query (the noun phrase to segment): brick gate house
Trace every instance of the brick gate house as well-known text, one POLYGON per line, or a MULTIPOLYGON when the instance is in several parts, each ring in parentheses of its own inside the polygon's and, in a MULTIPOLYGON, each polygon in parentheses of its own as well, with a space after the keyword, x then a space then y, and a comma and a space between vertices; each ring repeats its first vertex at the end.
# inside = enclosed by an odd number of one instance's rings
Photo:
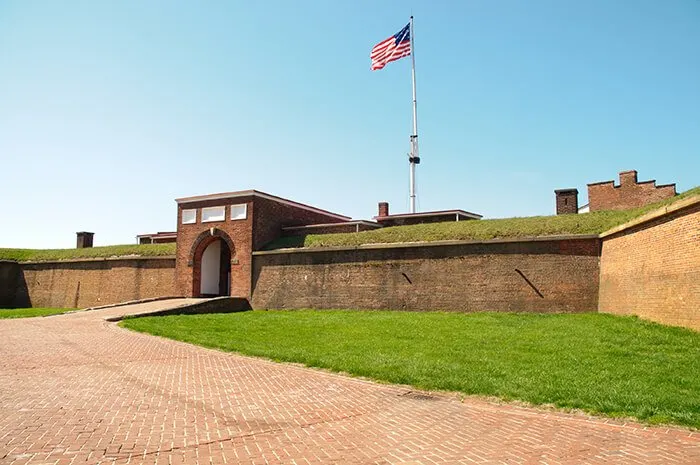
POLYGON ((176 282, 181 294, 187 296, 215 296, 226 295, 249 298, 251 293, 252 252, 261 248, 267 243, 279 237, 283 228, 309 225, 348 226, 355 223, 348 217, 254 190, 197 196, 177 199, 176 282))
POLYGON ((154 235, 138 235, 139 242, 155 242, 176 236, 176 286, 180 295, 195 297, 214 296, 230 296, 250 299, 252 291, 252 270, 253 252, 260 250, 268 243, 282 236, 357 232, 402 224, 410 224, 481 219, 481 215, 461 210, 452 210, 390 215, 388 203, 380 201, 376 221, 353 220, 349 217, 255 190, 241 191, 176 199, 178 209, 176 233, 161 233, 154 235))

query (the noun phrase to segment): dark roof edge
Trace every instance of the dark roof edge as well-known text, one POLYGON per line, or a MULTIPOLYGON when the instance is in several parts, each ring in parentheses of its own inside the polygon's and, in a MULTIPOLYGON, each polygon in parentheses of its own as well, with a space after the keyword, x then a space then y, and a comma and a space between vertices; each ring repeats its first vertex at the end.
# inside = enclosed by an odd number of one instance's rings
POLYGON ((420 217, 434 216, 445 215, 452 215, 457 214, 466 217, 476 219, 480 219, 484 216, 482 215, 458 209, 452 210, 434 211, 413 213, 393 214, 385 216, 378 216, 372 217, 378 221, 381 221, 385 219, 407 218, 420 217))
POLYGON ((175 199, 178 205, 205 201, 212 200, 222 200, 249 196, 258 197, 299 208, 334 217, 344 221, 351 220, 350 217, 332 212, 305 204, 287 199, 263 192, 251 189, 251 190, 238 191, 187 197, 175 199))
POLYGON ((282 230, 288 230, 307 229, 311 228, 332 227, 337 227, 351 225, 365 225, 379 228, 383 226, 377 223, 365 220, 351 220, 351 221, 336 223, 327 223, 293 226, 283 227, 282 230))

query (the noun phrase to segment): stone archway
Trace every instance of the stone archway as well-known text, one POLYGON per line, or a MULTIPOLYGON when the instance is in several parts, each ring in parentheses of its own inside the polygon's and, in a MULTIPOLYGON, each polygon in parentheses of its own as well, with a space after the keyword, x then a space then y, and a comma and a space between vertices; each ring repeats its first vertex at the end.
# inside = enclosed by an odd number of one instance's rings
POLYGON ((220 229, 213 228, 203 232, 195 240, 189 254, 188 266, 192 267, 192 295, 196 297, 209 296, 221 296, 230 295, 231 283, 231 263, 235 253, 235 248, 230 236, 220 229))

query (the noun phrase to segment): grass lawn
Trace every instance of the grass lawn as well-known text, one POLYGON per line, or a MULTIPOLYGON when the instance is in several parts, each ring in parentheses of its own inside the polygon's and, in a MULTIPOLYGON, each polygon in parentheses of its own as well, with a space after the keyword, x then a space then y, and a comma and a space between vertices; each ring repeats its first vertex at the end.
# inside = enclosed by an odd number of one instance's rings
POLYGON ((0 319, 19 318, 23 318, 44 316, 64 313, 75 309, 55 308, 19 308, 17 309, 0 309, 0 319))
POLYGON ((599 234, 640 216, 688 197, 700 195, 700 187, 695 187, 677 196, 639 208, 621 211, 604 211, 575 215, 563 215, 477 220, 390 227, 356 233, 330 234, 315 234, 279 238, 264 247, 269 250, 292 247, 305 247, 356 246, 365 244, 439 241, 444 240, 486 240, 498 238, 530 237, 556 235, 599 234))
POLYGON ((294 362, 392 383, 409 384, 423 389, 461 392, 577 409, 610 416, 631 416, 650 423, 673 423, 700 428, 700 334, 689 330, 662 326, 634 318, 600 314, 558 315, 490 313, 466 314, 430 312, 424 313, 380 311, 299 310, 295 311, 251 311, 243 313, 132 318, 119 323, 127 328, 201 345, 281 361, 294 362))

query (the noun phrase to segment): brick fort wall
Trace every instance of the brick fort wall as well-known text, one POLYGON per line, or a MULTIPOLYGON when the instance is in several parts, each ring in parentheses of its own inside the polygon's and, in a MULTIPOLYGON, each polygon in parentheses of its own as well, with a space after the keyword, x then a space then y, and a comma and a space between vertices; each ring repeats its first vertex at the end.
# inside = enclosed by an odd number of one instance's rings
POLYGON ((19 284, 20 266, 17 262, 11 261, 0 260, 0 308, 11 308, 16 306, 15 299, 17 292, 17 288, 19 284))
POLYGON ((622 315, 632 314, 661 323, 682 326, 700 330, 700 196, 673 205, 674 210, 661 214, 651 215, 651 220, 631 225, 603 238, 601 265, 599 311, 622 315))
POLYGON ((177 295, 174 284, 175 259, 171 257, 83 260, 37 263, 22 263, 20 280, 17 290, 17 306, 33 307, 83 308, 116 303, 139 299, 177 295))
POLYGON ((296 308, 341 308, 466 311, 585 312, 596 312, 598 305, 599 241, 597 237, 546 239, 410 246, 368 246, 348 249, 259 252, 254 253, 252 306, 259 309, 296 308))

